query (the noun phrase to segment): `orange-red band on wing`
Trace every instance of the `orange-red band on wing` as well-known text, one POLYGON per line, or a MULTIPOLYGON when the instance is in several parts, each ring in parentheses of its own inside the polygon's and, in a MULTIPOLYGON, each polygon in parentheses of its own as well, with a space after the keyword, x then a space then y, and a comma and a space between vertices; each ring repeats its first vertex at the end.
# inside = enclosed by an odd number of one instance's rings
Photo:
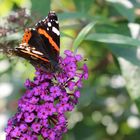
POLYGON ((50 35, 43 29, 39 28, 38 31, 38 32, 46 37, 57 52, 58 51, 60 50, 56 43, 55 43, 50 35))
POLYGON ((25 31, 22 39, 22 43, 27 43, 27 45, 32 35, 31 31, 29 29, 25 29, 25 31))
POLYGON ((48 59, 41 57, 33 53, 23 50, 20 50, 25 53, 30 54, 30 55, 40 59, 46 62, 50 62, 48 59))

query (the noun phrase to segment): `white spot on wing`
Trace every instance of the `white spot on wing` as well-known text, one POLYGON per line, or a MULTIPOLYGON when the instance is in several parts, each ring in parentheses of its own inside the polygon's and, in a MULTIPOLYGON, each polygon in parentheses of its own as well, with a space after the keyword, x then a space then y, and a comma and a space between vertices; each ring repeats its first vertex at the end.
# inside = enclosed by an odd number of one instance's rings
POLYGON ((53 27, 52 26, 52 31, 59 36, 60 34, 59 30, 57 28, 53 27))
POLYGON ((24 49, 25 47, 25 46, 21 44, 20 43, 19 48, 24 49))
POLYGON ((52 26, 50 22, 48 22, 48 26, 51 27, 52 26))
POLYGON ((57 19, 56 21, 55 21, 57 25, 58 23, 57 19))
POLYGON ((23 43, 19 45, 19 48, 24 49, 29 46, 28 45, 27 43, 23 43))
POLYGON ((41 21, 45 22, 47 20, 44 19, 41 21))
POLYGON ((27 50, 29 53, 31 51, 30 47, 26 47, 25 50, 27 50))
POLYGON ((38 51, 32 50, 32 52, 36 54, 42 55, 44 54, 38 51))

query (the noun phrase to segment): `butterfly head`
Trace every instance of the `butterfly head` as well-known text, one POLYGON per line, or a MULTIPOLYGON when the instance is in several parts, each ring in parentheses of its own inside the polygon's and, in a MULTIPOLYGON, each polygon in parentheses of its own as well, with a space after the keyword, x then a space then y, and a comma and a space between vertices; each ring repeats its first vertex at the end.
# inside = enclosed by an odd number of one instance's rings
POLYGON ((55 13, 55 11, 50 11, 48 15, 48 19, 51 21, 58 21, 58 19, 55 13))

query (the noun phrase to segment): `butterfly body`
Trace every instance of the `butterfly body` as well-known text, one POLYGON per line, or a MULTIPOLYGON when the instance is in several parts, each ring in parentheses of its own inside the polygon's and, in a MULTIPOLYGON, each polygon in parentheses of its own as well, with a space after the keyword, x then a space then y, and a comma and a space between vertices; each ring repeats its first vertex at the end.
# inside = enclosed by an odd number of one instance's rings
POLYGON ((20 47, 15 48, 14 53, 19 56, 24 58, 30 61, 30 63, 36 67, 38 67, 46 71, 50 71, 55 72, 59 68, 58 63, 59 59, 60 43, 60 37, 58 20, 56 15, 54 11, 50 11, 48 15, 45 19, 38 22, 35 26, 35 28, 30 28, 25 30, 23 37, 22 42, 19 46, 20 47))

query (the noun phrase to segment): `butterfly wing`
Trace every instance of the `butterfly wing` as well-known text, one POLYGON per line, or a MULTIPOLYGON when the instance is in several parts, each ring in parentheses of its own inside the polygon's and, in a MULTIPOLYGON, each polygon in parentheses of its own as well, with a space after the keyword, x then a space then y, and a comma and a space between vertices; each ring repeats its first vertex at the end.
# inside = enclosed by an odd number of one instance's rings
POLYGON ((26 29, 23 37, 22 42, 19 47, 15 49, 15 54, 28 60, 36 67, 40 67, 47 70, 48 71, 54 71, 57 67, 58 69, 58 58, 59 54, 60 42, 59 27, 56 14, 54 12, 50 12, 48 15, 48 17, 41 21, 36 24, 36 28, 35 29, 33 28, 26 29))
POLYGON ((36 30, 32 28, 28 28, 30 29, 26 29, 26 30, 23 37, 22 42, 19 46, 20 47, 15 48, 14 53, 19 56, 24 58, 30 61, 30 63, 36 67, 40 67, 42 69, 46 69, 50 70, 51 66, 48 55, 43 52, 45 52, 44 47, 45 45, 42 39, 36 30))
POLYGON ((56 65, 58 63, 58 59, 60 50, 60 37, 59 26, 58 19, 54 11, 50 11, 47 17, 43 20, 39 21, 36 25, 36 27, 35 27, 38 33, 39 33, 45 44, 45 49, 47 54, 48 53, 50 59, 52 63, 52 64, 56 65))

